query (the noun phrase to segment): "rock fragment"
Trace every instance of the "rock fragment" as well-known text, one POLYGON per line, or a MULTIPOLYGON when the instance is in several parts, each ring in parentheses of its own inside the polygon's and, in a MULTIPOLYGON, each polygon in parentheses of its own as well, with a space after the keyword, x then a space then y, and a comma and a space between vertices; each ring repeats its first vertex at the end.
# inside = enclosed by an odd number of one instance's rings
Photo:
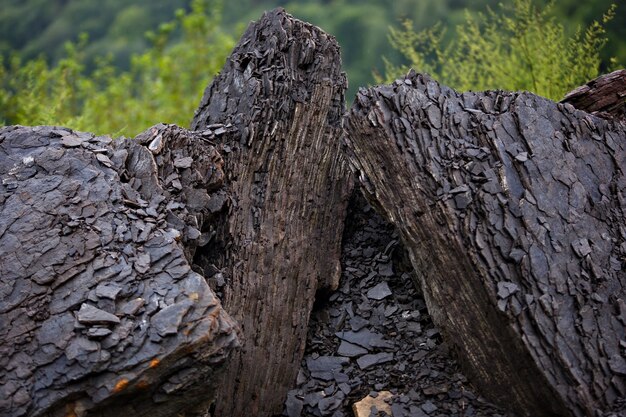
POLYGON ((359 401, 353 404, 353 411, 355 417, 370 417, 370 414, 373 408, 380 412, 384 412, 391 416, 391 412, 392 413, 390 404, 386 401, 390 401, 393 396, 391 392, 387 391, 383 391, 376 393, 378 394, 375 398, 369 395, 365 397, 359 401))

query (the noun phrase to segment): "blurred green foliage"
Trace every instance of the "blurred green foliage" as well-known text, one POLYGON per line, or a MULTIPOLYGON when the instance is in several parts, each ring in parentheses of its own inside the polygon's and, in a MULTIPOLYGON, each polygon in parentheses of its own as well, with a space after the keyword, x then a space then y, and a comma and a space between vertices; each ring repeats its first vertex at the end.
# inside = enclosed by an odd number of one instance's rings
MULTIPOLYGON (((154 123, 162 121, 187 125, 207 83, 218 70, 248 21, 258 19, 262 11, 281 5, 298 18, 309 21, 336 36, 342 48, 343 61, 350 83, 347 99, 352 100, 357 87, 372 84, 374 72, 391 76, 392 68, 413 63, 418 71, 430 71, 452 85, 464 89, 493 88, 530 89, 551 97, 558 97, 566 86, 583 79, 585 64, 588 75, 609 70, 609 56, 616 56, 621 63, 626 63, 626 6, 621 6, 612 20, 605 23, 606 34, 591 23, 608 10, 613 0, 560 0, 554 3, 549 14, 528 16, 526 43, 516 43, 514 33, 523 29, 521 21, 513 28, 513 21, 497 22, 494 13, 484 12, 488 6, 499 12, 498 0, 232 0, 223 3, 216 0, 0 0, 0 123, 23 124, 53 123, 90 131, 131 135, 154 123), (531 71, 531 85, 526 81, 496 78, 498 71, 514 76, 523 61, 520 48, 536 53, 529 62, 546 71, 531 71), (518 51, 509 63, 486 60, 503 55, 507 49, 518 51), (470 66, 474 72, 451 74, 451 63, 470 66), (543 30, 530 19, 542 18, 546 33, 533 32, 533 28, 543 30), (415 45, 422 58, 413 62, 410 50, 415 45), (580 26, 592 28, 593 33, 575 33, 580 26), (403 45, 402 36, 414 42, 413 46, 403 45), (465 31, 441 30, 461 26, 465 31), (411 39, 411 33, 424 37, 428 39, 411 39), (604 37, 609 40, 597 55, 604 37), (390 26, 392 40, 397 48, 393 49, 389 41, 390 26), (485 54, 498 47, 493 56, 485 54), (572 66, 582 71, 569 72, 572 66), (444 60, 445 68, 436 66, 444 60), (571 64, 559 66, 568 59, 571 64), (383 55, 390 61, 385 66, 383 55), (575 54, 580 58, 572 64, 575 54)), ((545 5, 545 0, 534 0, 534 4, 545 5)))
POLYGON ((429 73, 442 82, 461 91, 494 89, 525 90, 559 101, 566 93, 599 75, 602 60, 600 54, 607 41, 605 27, 615 16, 615 6, 611 6, 602 18, 601 22, 595 21, 584 30, 579 29, 570 37, 554 15, 553 4, 538 9, 531 0, 515 0, 507 5, 502 4, 495 10, 489 9, 486 14, 480 13, 473 15, 467 12, 465 22, 457 26, 451 42, 443 43, 444 31, 440 24, 421 31, 415 31, 410 20, 405 21, 402 27, 390 29, 390 42, 408 61, 407 65, 397 66, 386 60, 385 77, 377 77, 379 82, 389 82, 406 72, 410 67, 429 73))
POLYGON ((95 60, 89 73, 86 67, 87 35, 82 36, 77 43, 66 42, 64 57, 52 66, 42 57, 24 61, 18 54, 12 55, 5 64, 0 60, 0 122, 6 124, 55 124, 93 132, 131 136, 158 122, 168 122, 187 126, 209 81, 222 67, 235 42, 232 37, 223 33, 219 27, 221 13, 219 3, 212 1, 210 9, 204 0, 193 0, 190 12, 178 10, 175 20, 160 25, 156 31, 148 32, 147 38, 151 46, 143 53, 132 55, 129 70, 120 71, 113 65, 111 56, 95 60), (180 36, 176 42, 172 42, 173 33, 180 31, 180 36))

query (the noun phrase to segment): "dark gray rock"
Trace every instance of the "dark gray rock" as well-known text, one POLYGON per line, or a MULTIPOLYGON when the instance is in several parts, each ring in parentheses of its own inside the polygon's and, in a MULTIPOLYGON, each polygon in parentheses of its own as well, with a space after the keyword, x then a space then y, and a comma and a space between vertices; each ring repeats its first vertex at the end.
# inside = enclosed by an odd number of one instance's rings
POLYGON ((344 331, 336 333, 337 337, 343 340, 360 346, 366 349, 370 350, 375 347, 380 348, 393 348, 393 343, 384 339, 383 335, 367 329, 363 329, 357 332, 351 331, 344 331))
POLYGON ((333 379, 333 371, 337 371, 341 369, 343 365, 347 364, 349 360, 343 357, 327 356, 321 356, 315 359, 311 358, 306 358, 306 365, 310 372, 312 377, 328 381, 333 379))
POLYGON ((426 401, 421 407, 423 411, 427 413, 427 414, 431 414, 437 410, 439 408, 430 401, 426 401))
MULTIPOLYGON (((210 212, 223 217, 224 221, 214 229, 213 241, 207 243, 195 258, 201 269, 212 263, 223 272, 225 279, 221 292, 227 309, 241 319, 247 347, 235 356, 220 387, 214 414, 223 416, 256 415, 274 415, 280 412, 288 387, 296 378, 315 294, 321 288, 336 288, 340 276, 339 259, 345 213, 353 183, 349 168, 341 152, 342 118, 345 112, 346 77, 342 71, 339 47, 335 39, 317 27, 293 18, 281 8, 266 13, 256 22, 250 24, 221 71, 206 89, 192 122, 191 127, 220 145, 228 170, 228 193, 214 193, 207 203, 210 212), (239 137, 229 136, 227 125, 238 131, 239 137), (272 288, 280 289, 279 295, 272 288)), ((205 205, 204 199, 193 197, 194 204, 205 205)), ((178 170, 181 177, 192 169, 178 170)))
MULTIPOLYGON (((319 401, 324 398, 340 390, 346 397, 332 415, 353 416, 352 405, 370 391, 392 390, 395 394, 391 406, 393 417, 410 416, 409 406, 420 417, 428 416, 420 407, 427 398, 440 409, 432 415, 455 415, 472 407, 485 417, 501 417, 509 415, 475 395, 470 398, 460 394, 471 392, 465 378, 458 371, 458 365, 447 355, 447 351, 427 312, 424 301, 415 289, 406 265, 400 257, 393 257, 388 261, 381 258, 393 248, 399 253, 403 252, 402 245, 398 243, 397 234, 391 226, 368 206, 361 197, 355 197, 359 204, 354 204, 348 218, 348 231, 345 236, 342 260, 342 278, 337 292, 331 293, 322 309, 312 314, 307 341, 306 354, 296 382, 299 391, 303 396, 310 395, 312 405, 304 404, 301 415, 320 416, 319 401), (343 364, 340 369, 332 372, 334 380, 315 379, 308 370, 306 361, 324 356, 339 356, 348 343, 337 336, 349 331, 354 332, 366 328, 372 333, 384 336, 393 346, 393 360, 364 369, 360 368, 354 359, 343 364), (359 316, 355 309, 363 300, 364 279, 370 287, 386 280, 394 295, 371 305, 370 319, 359 316), (393 275, 386 277, 376 273, 368 274, 363 270, 381 262, 390 262, 393 275), (410 387, 425 387, 423 396, 410 387), (448 388, 453 395, 445 395, 448 388), (342 311, 347 314, 342 321, 342 311)), ((379 348, 371 347, 373 353, 379 348)))
POLYGON ((88 328, 87 335, 90 338, 99 339, 107 336, 113 332, 110 329, 106 328, 96 327, 88 328))
POLYGON ((350 324, 352 331, 357 332, 365 327, 369 324, 369 321, 359 316, 355 316, 350 320, 350 324))
POLYGON ((303 399, 298 397, 296 391, 290 391, 287 395, 287 399, 285 403, 285 410, 284 415, 291 417, 300 417, 302 412, 303 406, 303 399))
POLYGON ((107 298, 113 300, 115 300, 117 296, 122 289, 121 287, 115 284, 101 284, 96 287, 96 297, 107 298))
POLYGON ((325 416, 329 415, 340 406, 345 396, 340 390, 333 395, 324 398, 319 401, 318 407, 322 415, 325 416))
MULTIPOLYGON (((626 234, 622 232, 626 178, 626 129, 618 120, 603 119, 526 92, 489 91, 460 93, 440 84, 427 75, 412 72, 392 85, 361 89, 346 120, 345 150, 367 199, 398 227, 428 305, 437 312, 433 317, 481 392, 504 405, 536 416, 571 415, 579 417, 612 412, 624 395, 622 377, 610 363, 624 353, 618 342, 626 338, 618 300, 626 299, 626 269, 615 260, 623 256, 626 234)), ((430 350, 437 343, 429 338, 423 345, 430 350)), ((623 110, 623 101, 612 96, 623 110)))
POLYGON ((344 339, 337 350, 337 354, 343 356, 352 358, 353 357, 357 357, 368 353, 368 350, 357 345, 347 342, 344 339))
POLYGON ((381 282, 369 290, 368 289, 367 296, 368 298, 376 300, 381 300, 387 297, 392 294, 391 290, 386 282, 381 282))
POLYGON ((357 363, 361 369, 366 369, 376 365, 382 364, 393 360, 393 354, 386 352, 383 352, 375 354, 370 354, 362 356, 357 359, 357 363))
POLYGON ((163 337, 169 335, 176 334, 182 322, 184 317, 192 306, 193 305, 193 301, 188 300, 165 307, 151 317, 151 323, 159 335, 163 337))

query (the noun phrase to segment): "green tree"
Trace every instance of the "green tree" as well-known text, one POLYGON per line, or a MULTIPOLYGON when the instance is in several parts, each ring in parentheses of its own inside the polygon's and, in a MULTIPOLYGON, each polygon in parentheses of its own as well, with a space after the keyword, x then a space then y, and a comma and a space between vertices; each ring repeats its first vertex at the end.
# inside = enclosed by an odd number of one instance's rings
POLYGON ((67 43, 64 57, 55 65, 49 65, 43 57, 24 62, 15 54, 5 64, 0 60, 0 124, 56 124, 97 133, 121 134, 131 136, 158 122, 169 122, 187 126, 200 100, 204 87, 223 65, 226 57, 234 45, 234 39, 218 29, 221 12, 220 1, 193 0, 190 12, 178 11, 174 21, 160 25, 157 31, 148 33, 152 47, 145 52, 132 57, 129 71, 119 71, 113 65, 111 56, 96 60, 94 68, 90 73, 86 68, 85 50, 89 46, 85 35, 76 43, 67 43), (174 34, 178 30, 181 34, 180 39, 174 43, 174 34))
POLYGON ((401 28, 390 28, 389 38, 392 46, 402 54, 409 65, 396 66, 387 60, 384 78, 379 75, 377 81, 389 82, 412 67, 418 71, 427 72, 441 81, 459 90, 480 90, 495 89, 526 90, 553 99, 560 99, 565 93, 598 75, 601 63, 600 52, 606 43, 604 25, 615 16, 615 6, 611 6, 600 22, 596 21, 584 30, 579 28, 573 36, 568 36, 563 26, 553 14, 553 2, 542 8, 536 7, 532 0, 515 0, 511 6, 501 5, 497 11, 491 10, 473 15, 466 11, 465 22, 458 26, 452 41, 444 45, 444 31, 440 25, 416 32, 408 19, 401 28))

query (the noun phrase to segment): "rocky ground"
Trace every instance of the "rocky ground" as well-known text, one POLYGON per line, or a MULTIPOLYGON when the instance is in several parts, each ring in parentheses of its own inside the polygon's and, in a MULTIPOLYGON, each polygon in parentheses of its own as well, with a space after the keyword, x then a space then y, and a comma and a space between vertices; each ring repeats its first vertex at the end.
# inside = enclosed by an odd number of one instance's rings
POLYGON ((342 262, 342 276, 339 290, 330 294, 322 294, 311 318, 306 350, 294 389, 288 393, 283 415, 289 417, 304 416, 361 417, 389 415, 395 417, 477 416, 510 417, 507 413, 487 402, 475 392, 450 356, 437 328, 432 322, 423 299, 414 287, 409 266, 397 233, 392 226, 377 214, 360 195, 353 200, 344 238, 342 262), (352 408, 356 402, 358 410, 352 408))

